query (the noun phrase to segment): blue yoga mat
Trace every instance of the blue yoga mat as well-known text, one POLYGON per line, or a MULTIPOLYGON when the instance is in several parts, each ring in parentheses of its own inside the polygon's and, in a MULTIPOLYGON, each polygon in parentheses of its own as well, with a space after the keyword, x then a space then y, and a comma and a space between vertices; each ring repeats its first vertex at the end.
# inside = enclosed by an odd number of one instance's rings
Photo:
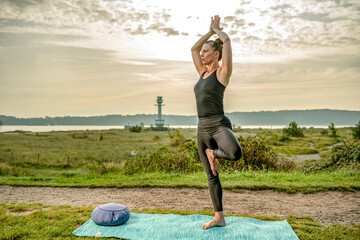
POLYGON ((128 239, 218 239, 230 239, 253 240, 286 240, 299 239, 291 227, 286 220, 280 221, 264 221, 250 218, 240 217, 225 217, 227 225, 224 227, 216 227, 205 230, 201 229, 202 224, 209 221, 214 218, 210 216, 196 214, 183 216, 175 214, 151 214, 131 213, 130 219, 125 224, 118 226, 101 226, 96 224, 90 219, 80 227, 73 232, 74 235, 81 236, 114 237, 128 239))

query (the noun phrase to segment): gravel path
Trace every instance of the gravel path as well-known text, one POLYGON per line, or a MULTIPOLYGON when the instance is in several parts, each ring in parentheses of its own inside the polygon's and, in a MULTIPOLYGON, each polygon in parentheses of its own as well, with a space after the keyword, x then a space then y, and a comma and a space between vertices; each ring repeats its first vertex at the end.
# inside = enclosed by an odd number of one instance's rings
MULTIPOLYGON (((0 187, 0 202, 33 203, 41 203, 49 205, 96 206, 107 203, 114 202, 123 204, 131 208, 159 208, 199 210, 206 209, 212 209, 212 206, 208 190, 191 189, 187 188, 182 189, 160 188, 130 188, 126 189, 106 188, 62 188, 40 187, 17 187, 4 185, 0 187)), ((325 224, 337 223, 349 225, 351 222, 360 224, 360 192, 324 192, 312 194, 304 194, 300 193, 294 194, 281 193, 273 191, 251 191, 245 190, 239 193, 224 191, 223 201, 225 213, 244 213, 252 215, 267 215, 285 217, 292 215, 297 216, 311 216, 315 221, 325 224)))

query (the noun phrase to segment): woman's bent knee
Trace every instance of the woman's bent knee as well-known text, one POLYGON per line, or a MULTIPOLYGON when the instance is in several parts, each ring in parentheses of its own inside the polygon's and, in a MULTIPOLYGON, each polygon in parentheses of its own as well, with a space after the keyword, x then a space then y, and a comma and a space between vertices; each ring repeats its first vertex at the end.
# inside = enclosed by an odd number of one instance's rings
POLYGON ((235 161, 241 159, 241 158, 243 154, 242 155, 242 150, 240 146, 234 150, 230 155, 231 160, 235 161))

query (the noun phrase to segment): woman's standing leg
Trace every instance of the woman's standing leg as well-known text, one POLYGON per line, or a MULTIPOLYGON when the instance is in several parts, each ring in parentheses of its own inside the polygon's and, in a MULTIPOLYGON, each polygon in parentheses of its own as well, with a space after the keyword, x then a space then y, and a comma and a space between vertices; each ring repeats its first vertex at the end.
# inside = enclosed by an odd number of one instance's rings
POLYGON ((211 222, 203 224, 202 229, 210 228, 216 226, 224 226, 226 225, 224 217, 222 211, 223 211, 222 200, 222 196, 223 192, 218 174, 215 176, 212 171, 210 165, 209 161, 205 152, 207 148, 216 148, 216 143, 211 137, 209 133, 205 131, 198 131, 197 138, 197 142, 199 154, 201 160, 203 164, 208 178, 208 182, 209 190, 213 205, 215 213, 215 218, 211 222))

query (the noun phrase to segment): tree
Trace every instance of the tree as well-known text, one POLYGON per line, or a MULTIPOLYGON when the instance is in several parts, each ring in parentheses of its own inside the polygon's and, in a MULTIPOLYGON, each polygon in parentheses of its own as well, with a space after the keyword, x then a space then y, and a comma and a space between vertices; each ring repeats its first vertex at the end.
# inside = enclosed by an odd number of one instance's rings
POLYGON ((130 132, 141 132, 142 128, 143 127, 137 125, 135 126, 134 126, 130 128, 129 129, 130 132))
POLYGON ((359 120, 358 124, 355 125, 355 127, 351 128, 353 137, 356 139, 360 139, 360 122, 359 120))
POLYGON ((303 137, 304 135, 303 131, 299 126, 298 128, 298 124, 294 121, 293 121, 289 123, 288 127, 283 129, 283 134, 286 135, 296 137, 303 137))
POLYGON ((330 131, 330 137, 335 138, 339 137, 337 134, 337 129, 335 127, 334 123, 331 122, 330 126, 328 126, 328 127, 330 131))

